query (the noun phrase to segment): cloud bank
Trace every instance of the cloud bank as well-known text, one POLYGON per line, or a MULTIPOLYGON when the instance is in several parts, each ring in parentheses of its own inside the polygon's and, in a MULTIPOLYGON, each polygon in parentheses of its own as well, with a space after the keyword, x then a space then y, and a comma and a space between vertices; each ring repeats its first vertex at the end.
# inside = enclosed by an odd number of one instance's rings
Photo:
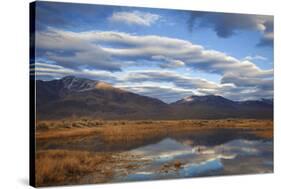
POLYGON ((55 62, 52 64, 36 63, 37 67, 35 72, 39 75, 51 75, 55 77, 59 77, 65 75, 75 75, 100 80, 105 80, 125 89, 158 98, 161 92, 165 91, 160 99, 169 102, 176 100, 186 94, 213 94, 222 95, 236 100, 247 99, 253 99, 262 97, 267 98, 272 98, 273 90, 273 69, 265 70, 260 68, 253 63, 251 58, 240 60, 221 52, 205 48, 185 40, 174 38, 151 35, 135 35, 123 32, 107 31, 72 32, 53 28, 46 30, 36 32, 36 45, 41 56, 50 61, 55 62), (221 77, 220 82, 207 81, 207 79, 195 77, 189 77, 187 69, 213 74, 217 74, 221 77), (143 66, 152 68, 147 71, 140 71, 143 66), (132 71, 131 67, 139 68, 132 71), (177 69, 181 70, 179 73, 177 69))
POLYGON ((122 23, 125 24, 132 25, 149 26, 153 24, 158 20, 160 19, 160 16, 156 14, 154 14, 147 12, 135 11, 129 12, 125 12, 114 12, 110 18, 109 16, 109 20, 112 22, 122 23))

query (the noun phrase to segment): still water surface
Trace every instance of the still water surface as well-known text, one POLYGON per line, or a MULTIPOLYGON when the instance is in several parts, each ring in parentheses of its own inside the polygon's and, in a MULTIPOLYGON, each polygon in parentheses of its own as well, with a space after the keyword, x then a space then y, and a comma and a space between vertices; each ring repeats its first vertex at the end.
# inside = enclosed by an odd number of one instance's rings
POLYGON ((157 143, 145 146, 131 150, 132 153, 139 155, 144 159, 152 160, 147 164, 138 170, 123 179, 127 181, 160 179, 177 178, 218 175, 239 174, 264 173, 272 172, 273 168, 272 141, 238 139, 232 140, 222 144, 212 146, 196 145, 194 146, 192 141, 188 139, 179 141, 171 138, 166 138, 157 143))

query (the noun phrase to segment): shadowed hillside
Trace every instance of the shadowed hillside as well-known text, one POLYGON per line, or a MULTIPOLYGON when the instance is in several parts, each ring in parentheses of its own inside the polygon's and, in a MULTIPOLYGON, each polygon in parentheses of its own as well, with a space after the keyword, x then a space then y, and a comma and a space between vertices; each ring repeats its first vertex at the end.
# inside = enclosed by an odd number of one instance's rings
POLYGON ((105 82, 68 76, 58 80, 44 81, 36 80, 36 97, 37 119, 58 119, 76 117, 90 117, 98 119, 189 119, 206 119, 229 118, 273 118, 273 104, 272 100, 267 100, 263 99, 259 101, 243 101, 239 102, 230 100, 220 96, 211 95, 203 96, 190 96, 170 104, 167 104, 157 99, 140 95, 120 89, 116 88, 105 82))

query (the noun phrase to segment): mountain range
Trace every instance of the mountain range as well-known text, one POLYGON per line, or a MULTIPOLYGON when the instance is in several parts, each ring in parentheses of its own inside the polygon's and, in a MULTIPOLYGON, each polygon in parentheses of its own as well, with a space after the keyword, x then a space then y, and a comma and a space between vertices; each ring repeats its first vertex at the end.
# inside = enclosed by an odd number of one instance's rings
POLYGON ((168 104, 158 99, 137 94, 114 87, 108 83, 102 81, 98 81, 71 76, 67 76, 57 80, 44 81, 40 80, 36 80, 36 115, 37 119, 60 119, 80 117, 90 117, 96 119, 208 119, 231 118, 256 118, 258 119, 273 118, 273 99, 264 99, 253 101, 233 101, 223 97, 215 95, 197 96, 193 95, 182 99, 170 104, 168 104))

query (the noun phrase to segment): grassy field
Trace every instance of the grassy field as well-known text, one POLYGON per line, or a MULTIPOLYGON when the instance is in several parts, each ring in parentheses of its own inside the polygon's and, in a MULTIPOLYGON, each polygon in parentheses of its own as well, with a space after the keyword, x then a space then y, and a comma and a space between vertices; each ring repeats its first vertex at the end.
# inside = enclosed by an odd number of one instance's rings
MULTIPOLYGON (((95 172, 99 173, 100 166, 109 161, 111 156, 107 154, 93 154, 88 152, 78 151, 56 150, 49 150, 45 151, 41 151, 36 154, 36 184, 42 186, 52 184, 59 184, 57 185, 69 183, 70 184, 74 182, 77 183, 81 177, 95 172)), ((110 177, 112 172, 108 171, 103 173, 105 174, 99 176, 101 177, 105 176, 110 177)))
POLYGON ((92 135, 98 134, 103 136, 106 140, 130 140, 141 139, 147 137, 155 137, 155 135, 161 135, 181 132, 202 131, 209 129, 225 129, 242 130, 255 133, 257 135, 268 138, 271 138, 273 133, 273 124, 272 120, 261 120, 247 119, 243 120, 239 119, 206 120, 192 120, 170 121, 125 121, 127 120, 119 121, 102 121, 96 120, 83 119, 79 120, 42 121, 38 121, 36 125, 36 140, 41 140, 53 138, 73 137, 77 136, 92 135))
POLYGON ((85 119, 73 120, 38 121, 36 125, 36 142, 38 143, 36 154, 36 182, 37 186, 57 185, 68 184, 101 183, 106 182, 115 174, 127 175, 129 170, 133 170, 137 164, 130 162, 136 162, 138 158, 131 156, 125 152, 111 152, 89 151, 78 149, 71 150, 67 149, 45 149, 38 144, 44 144, 52 141, 52 146, 57 142, 59 142, 74 138, 81 138, 89 136, 96 136, 101 138, 103 142, 109 146, 118 144, 123 145, 133 144, 136 146, 140 145, 145 141, 149 141, 166 137, 180 135, 184 133, 203 133, 208 131, 229 130, 237 135, 241 133, 248 133, 263 139, 272 139, 273 135, 273 124, 272 120, 257 120, 249 119, 245 120, 237 119, 209 120, 192 120, 170 121, 128 121, 124 120, 116 121, 110 121, 94 120, 83 118, 85 119), (113 171, 113 166, 116 170, 120 166, 118 173, 113 171))

